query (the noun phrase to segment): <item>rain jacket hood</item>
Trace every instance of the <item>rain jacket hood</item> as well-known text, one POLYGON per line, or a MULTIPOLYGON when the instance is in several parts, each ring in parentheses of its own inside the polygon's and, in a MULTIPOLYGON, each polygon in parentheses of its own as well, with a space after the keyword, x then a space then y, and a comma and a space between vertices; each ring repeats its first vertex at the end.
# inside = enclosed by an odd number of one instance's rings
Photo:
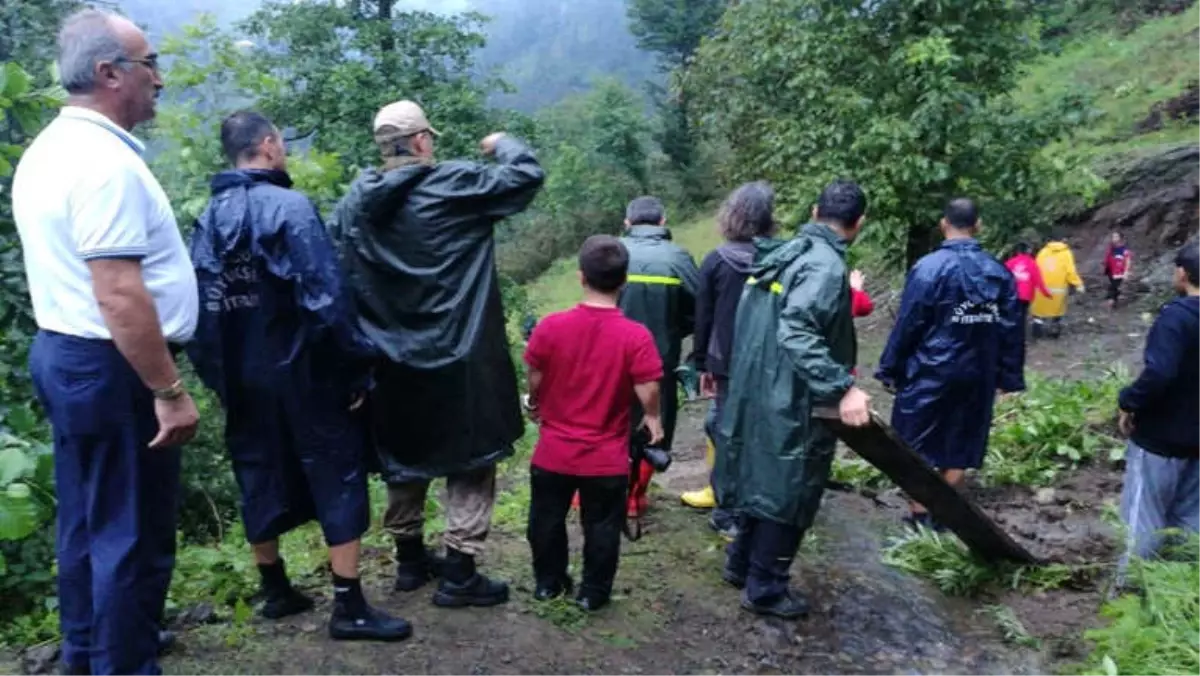
POLYGON ((876 378, 896 390, 892 421, 897 433, 938 468, 977 468, 985 453, 996 389, 1008 392, 1024 390, 1022 355, 1023 329, 1013 275, 971 238, 945 241, 938 250, 920 259, 908 275, 897 320, 881 358, 876 378))
POLYGON ((753 264, 756 249, 753 242, 727 242, 716 249, 717 255, 739 274, 748 274, 753 264))
POLYGON ((333 227, 353 291, 360 328, 383 354, 372 404, 376 410, 374 431, 388 482, 422 480, 489 466, 512 453, 512 445, 523 433, 515 370, 509 350, 495 258, 494 229, 502 219, 526 209, 544 182, 544 173, 529 148, 514 138, 505 137, 496 142, 495 163, 456 161, 432 163, 414 159, 386 171, 367 169, 361 172, 335 210, 333 227))
POLYGON ((725 452, 717 455, 713 481, 721 503, 752 516, 806 529, 816 514, 830 469, 837 440, 822 423, 812 418, 813 407, 835 405, 853 384, 851 373, 856 357, 856 343, 845 259, 846 243, 824 224, 807 224, 793 240, 757 239, 756 256, 737 310, 729 394, 717 433, 725 452))

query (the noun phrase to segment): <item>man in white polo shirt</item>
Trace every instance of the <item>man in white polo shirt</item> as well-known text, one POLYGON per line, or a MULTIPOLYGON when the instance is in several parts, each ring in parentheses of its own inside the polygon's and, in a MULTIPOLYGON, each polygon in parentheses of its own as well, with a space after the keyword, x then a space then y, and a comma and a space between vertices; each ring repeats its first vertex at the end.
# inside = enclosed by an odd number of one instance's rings
POLYGON ((181 383, 172 353, 192 337, 198 314, 196 278, 166 195, 142 159, 143 145, 129 131, 154 115, 160 80, 156 58, 144 34, 126 18, 86 9, 67 18, 59 36, 59 70, 69 103, 28 148, 15 172, 12 207, 22 244, 33 309, 39 330, 30 352, 30 371, 54 431, 59 592, 64 667, 67 673, 161 673, 157 664, 158 628, 173 567, 181 446, 193 437, 199 414, 181 383))

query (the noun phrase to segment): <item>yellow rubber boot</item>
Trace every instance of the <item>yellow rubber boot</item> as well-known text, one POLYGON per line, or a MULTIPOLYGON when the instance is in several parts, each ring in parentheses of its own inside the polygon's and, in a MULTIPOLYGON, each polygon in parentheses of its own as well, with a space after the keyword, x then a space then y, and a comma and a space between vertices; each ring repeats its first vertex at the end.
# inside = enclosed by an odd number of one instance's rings
MULTIPOLYGON (((702 489, 696 491, 686 492, 681 495, 681 501, 687 506, 698 509, 711 509, 717 506, 714 492, 710 484, 702 489)), ((707 442, 706 463, 711 471, 714 464, 715 456, 715 448, 710 438, 707 442)))

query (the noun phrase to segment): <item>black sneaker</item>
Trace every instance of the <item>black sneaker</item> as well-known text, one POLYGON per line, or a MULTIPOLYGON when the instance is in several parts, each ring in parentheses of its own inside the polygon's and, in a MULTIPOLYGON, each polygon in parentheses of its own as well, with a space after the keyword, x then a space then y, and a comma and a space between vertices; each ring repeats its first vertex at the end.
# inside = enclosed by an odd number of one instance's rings
POLYGON ((574 586, 573 580, 568 576, 553 584, 537 584, 533 595, 535 600, 540 601, 545 601, 553 599, 569 593, 573 590, 574 586))
POLYGON ((312 599, 288 585, 282 588, 266 591, 263 595, 265 600, 259 611, 260 616, 267 619, 276 620, 289 616, 302 613, 312 609, 314 604, 312 599))
POLYGON ((807 601, 801 596, 789 590, 773 601, 769 602, 753 603, 744 594, 741 603, 742 608, 759 615, 776 617, 787 620, 794 620, 807 616, 809 609, 807 601))
POLYGON ((408 621, 390 615, 365 604, 362 611, 354 615, 336 603, 328 627, 330 637, 335 640, 399 641, 409 638, 412 633, 412 626, 408 621))
POLYGON ((594 612, 609 604, 610 598, 606 596, 601 596, 593 594, 586 594, 580 593, 575 600, 577 606, 583 610, 589 612, 594 612))

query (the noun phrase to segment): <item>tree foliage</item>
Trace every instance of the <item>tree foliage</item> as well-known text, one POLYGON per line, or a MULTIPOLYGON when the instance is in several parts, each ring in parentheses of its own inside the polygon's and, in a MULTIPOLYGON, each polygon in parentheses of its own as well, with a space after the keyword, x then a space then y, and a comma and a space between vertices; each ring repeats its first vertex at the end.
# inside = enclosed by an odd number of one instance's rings
POLYGON ((823 184, 839 176, 857 179, 868 193, 870 226, 865 235, 895 260, 901 250, 909 264, 931 248, 942 205, 952 196, 967 195, 979 200, 992 235, 998 237, 1046 220, 1041 199, 1078 169, 1039 155, 1039 151, 1085 118, 1082 102, 1068 101, 1033 118, 1018 110, 1010 96, 1022 62, 1038 50, 1038 43, 1024 3, 1013 0, 963 0, 958 2, 885 0, 863 3, 850 0, 764 0, 739 4, 727 10, 717 35, 702 46, 692 70, 691 90, 702 94, 705 127, 731 146, 729 172, 735 181, 765 178, 776 184, 783 216, 793 222, 806 214, 823 184))

